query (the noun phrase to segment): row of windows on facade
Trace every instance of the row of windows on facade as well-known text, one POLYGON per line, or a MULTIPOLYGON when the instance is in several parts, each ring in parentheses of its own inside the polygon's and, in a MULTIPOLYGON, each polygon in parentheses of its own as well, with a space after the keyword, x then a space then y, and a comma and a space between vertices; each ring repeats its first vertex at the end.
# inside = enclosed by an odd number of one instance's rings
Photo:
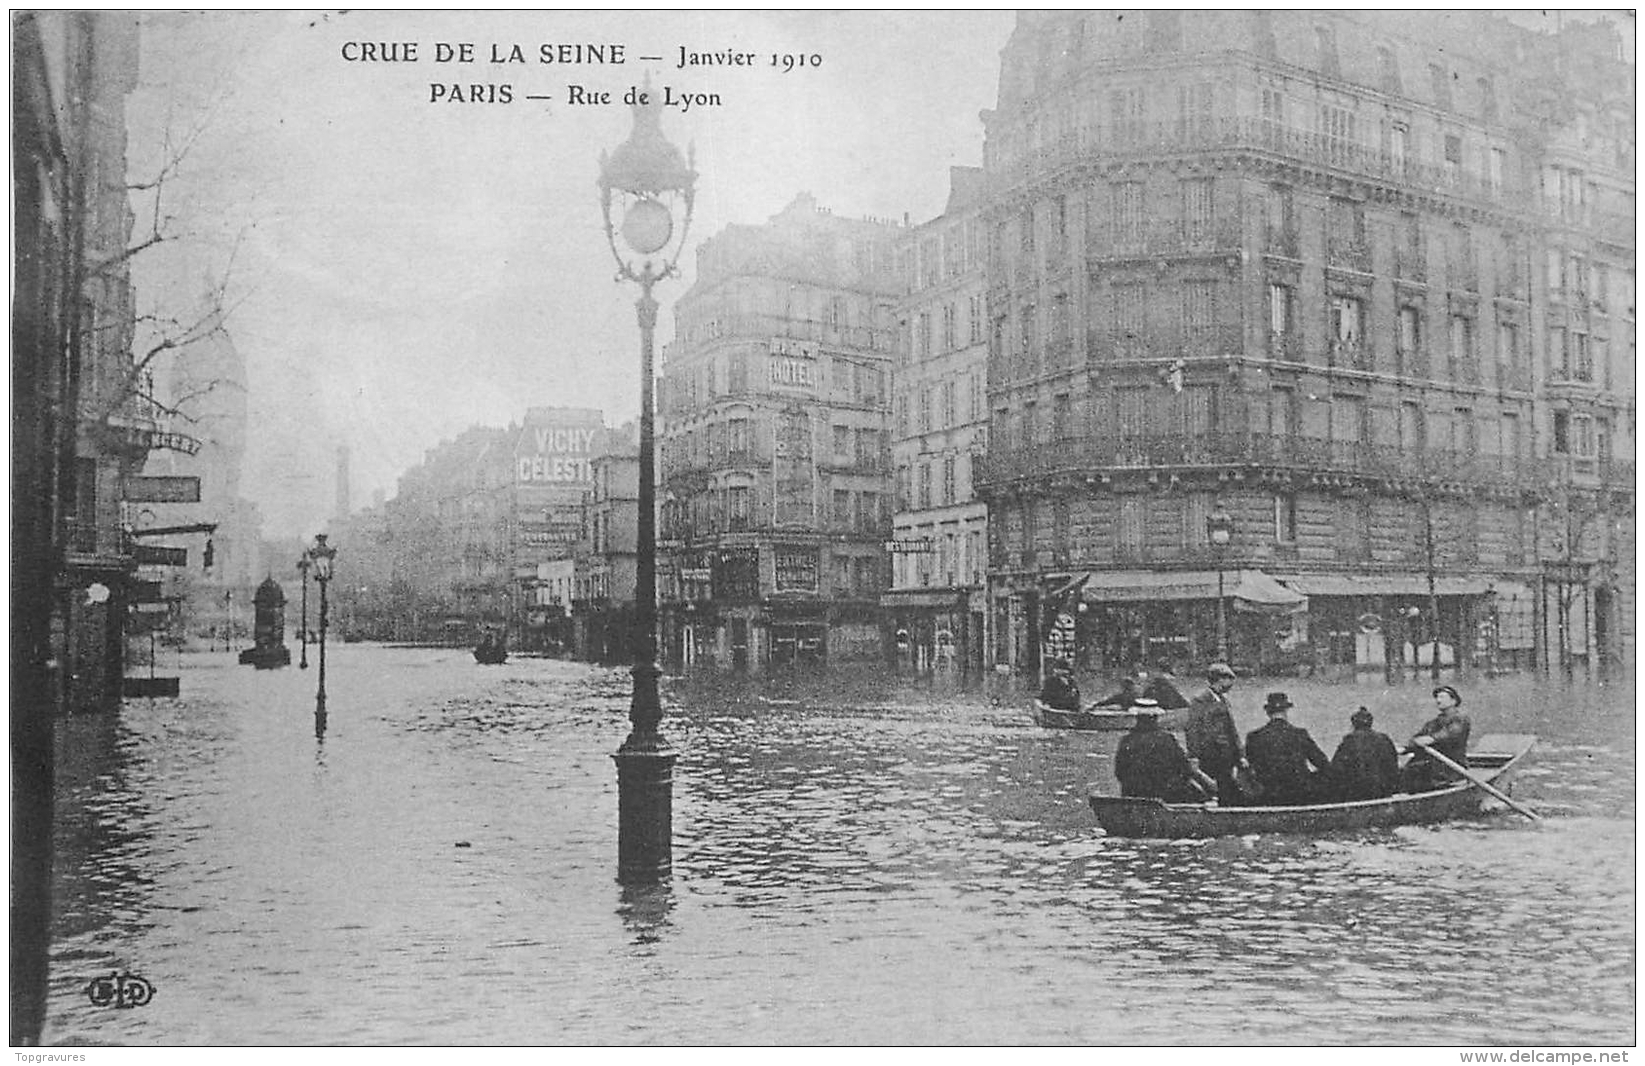
MULTIPOLYGON (((659 574, 659 595, 662 600, 748 602, 759 598, 758 575, 742 570, 736 572, 722 571, 718 583, 676 570, 659 574)), ((830 592, 837 596, 869 597, 878 595, 885 587, 884 566, 878 557, 833 554, 828 568, 830 592)), ((773 592, 818 593, 823 591, 820 581, 819 551, 814 548, 779 548, 773 550, 773 592)))
POLYGON ((969 479, 960 479, 957 456, 950 455, 934 460, 923 460, 913 464, 900 464, 896 471, 896 504, 899 512, 954 505, 968 502, 975 496, 969 479))
MULTIPOLYGON (((1248 402, 1243 423, 1246 431, 1286 440, 1296 437, 1393 447, 1410 454, 1445 451, 1461 456, 1488 455, 1520 460, 1529 457, 1524 421, 1516 411, 1491 411, 1479 416, 1473 407, 1431 408, 1413 400, 1385 406, 1370 403, 1364 395, 1338 393, 1322 396, 1292 386, 1274 385, 1263 394, 1240 393, 1248 402)), ((1206 439, 1218 434, 1219 388, 1212 386, 1189 386, 1176 395, 1147 387, 1122 387, 1086 400, 1084 433, 1076 423, 1076 405, 1071 394, 1056 394, 1045 419, 1037 402, 1030 402, 1014 413, 1008 406, 995 411, 995 434, 1005 452, 1098 437, 1128 439, 1169 436, 1206 439)), ((1552 412, 1553 453, 1612 460, 1612 420, 1606 415, 1563 409, 1552 412)))
MULTIPOLYGON (((1437 507, 1427 516, 1420 501, 1359 498, 1331 499, 1329 508, 1313 515, 1310 535, 1333 547, 1339 560, 1363 561, 1370 557, 1374 520, 1380 525, 1380 548, 1404 563, 1426 563, 1431 529, 1435 562, 1444 565, 1479 562, 1481 510, 1463 505, 1437 507)), ((1209 541, 1206 520, 1216 501, 1210 492, 1176 497, 1130 497, 1119 500, 1112 529, 1115 554, 1133 560, 1187 556, 1214 557, 1217 552, 1241 554, 1257 547, 1297 545, 1299 538, 1299 496, 1293 492, 1272 495, 1272 526, 1258 529, 1238 528, 1230 548, 1218 549, 1209 541)), ((1037 504, 1018 508, 997 525, 1005 552, 1046 549, 1063 558, 1082 547, 1073 540, 1071 509, 1067 500, 1051 500, 1048 540, 1040 536, 1037 504)), ((1506 562, 1522 562, 1534 549, 1535 517, 1528 511, 1516 508, 1504 512, 1506 527, 1500 537, 1506 562)))
POLYGON ((916 360, 926 359, 934 355, 953 351, 983 342, 986 337, 986 298, 981 292, 967 296, 965 325, 962 329, 959 316, 959 305, 955 302, 944 303, 936 311, 924 310, 916 311, 910 318, 904 340, 903 351, 916 360))
POLYGON ((988 561, 985 529, 980 528, 944 530, 929 526, 898 530, 902 538, 924 543, 928 550, 917 552, 898 552, 892 556, 893 588, 980 586, 986 582, 988 561))
MULTIPOLYGON (((1522 184, 1514 172, 1510 143, 1505 138, 1431 120, 1419 113, 1393 111, 1385 102, 1365 100, 1353 93, 1316 85, 1310 87, 1312 99, 1296 100, 1292 84, 1282 77, 1263 78, 1256 88, 1259 110, 1248 116, 1239 115, 1245 86, 1202 80, 1174 85, 1160 85, 1156 80, 1108 87, 1106 95, 1047 108, 1019 127, 1003 129, 989 139, 987 158, 996 169, 1013 165, 1025 152, 1069 148, 1123 154, 1153 147, 1180 149, 1242 142, 1401 183, 1446 185, 1496 197, 1522 184), (1380 116, 1375 122, 1361 122, 1361 107, 1380 116)), ((1052 241, 1068 235, 1053 206, 1048 232, 1052 241)), ((1031 240, 1032 224, 1021 226, 1020 240, 1031 240)))
POLYGON ((887 395, 887 373, 885 367, 837 355, 828 356, 825 362, 811 354, 784 356, 777 353, 755 353, 754 358, 766 365, 766 382, 750 381, 750 352, 733 351, 725 354, 723 366, 718 358, 709 358, 695 366, 678 368, 664 375, 661 410, 676 414, 696 409, 719 397, 775 392, 779 374, 789 369, 779 362, 786 357, 805 363, 806 371, 798 386, 811 391, 822 390, 825 397, 834 402, 874 405, 885 402, 887 395), (825 367, 829 373, 826 382, 817 379, 817 372, 825 367))
MULTIPOLYGON (((1179 347, 1193 355, 1227 354, 1220 347, 1238 342, 1220 320, 1220 308, 1229 298, 1231 283, 1218 279, 1190 279, 1177 284, 1174 292, 1142 281, 1115 281, 1107 287, 1109 335, 1093 337, 1097 355, 1106 350, 1112 359, 1153 358, 1179 347)), ((1594 363, 1609 367, 1605 355, 1610 337, 1595 336, 1596 356, 1588 357, 1588 323, 1579 320, 1590 312, 1602 315, 1617 307, 1629 318, 1633 316, 1632 278, 1593 260, 1550 252, 1550 281, 1568 304, 1577 304, 1578 323, 1552 327, 1549 337, 1550 369, 1591 381, 1594 363), (1579 339, 1566 344, 1566 332, 1579 339), (1620 292, 1606 297, 1614 284, 1620 292)), ((1328 342, 1334 354, 1348 353, 1351 363, 1368 363, 1367 305, 1362 284, 1333 281, 1327 291, 1328 342)), ((1286 269, 1274 270, 1289 280, 1268 283, 1268 331, 1275 358, 1301 359, 1298 287, 1286 269)), ((1397 303, 1394 350, 1413 370, 1424 353, 1426 300, 1397 303)), ((1448 315, 1448 356, 1456 367, 1477 364, 1478 312, 1448 315)), ((1520 341, 1521 322, 1498 317, 1496 337, 1499 365, 1522 371, 1527 353, 1520 341)), ((1039 348, 1036 308, 1031 302, 1018 311, 1018 342, 1013 363, 1019 370, 1035 361, 1039 348)), ((1048 350, 1073 358, 1070 346, 1071 300, 1060 293, 1052 299, 1048 350)))
MULTIPOLYGON (((665 500, 661 506, 661 521, 665 536, 676 538, 765 528, 769 517, 763 504, 756 508, 756 488, 748 485, 733 485, 696 493, 685 499, 665 500)), ((828 531, 859 533, 878 536, 889 528, 893 504, 887 494, 871 490, 833 489, 828 512, 822 518, 828 531)))
MULTIPOLYGON (((1177 213, 1166 213, 1164 204, 1146 204, 1147 182, 1121 181, 1091 186, 1091 196, 1108 200, 1106 215, 1093 210, 1087 214, 1093 255, 1132 250, 1168 234, 1189 242, 1215 237, 1231 248, 1239 244, 1238 228, 1217 225, 1215 178, 1179 178, 1177 213)), ((1361 202, 1331 197, 1322 216, 1323 242, 1329 264, 1370 273, 1373 267, 1366 209, 1361 202)), ((1262 198, 1263 250, 1297 259, 1300 246, 1294 188, 1284 185, 1267 185, 1262 198)), ((1424 281, 1428 272, 1427 243, 1436 226, 1413 211, 1397 215, 1392 270, 1407 280, 1424 281)), ((1474 291, 1480 283, 1480 261, 1475 245, 1476 225, 1457 221, 1449 226, 1444 241, 1447 282, 1452 289, 1474 291)), ((1512 231, 1498 231, 1493 256, 1498 293, 1522 298, 1526 273, 1524 241, 1512 231)), ((1583 274, 1568 275, 1564 266, 1549 269, 1550 289, 1574 288, 1583 274)), ((912 349, 920 355, 930 354, 930 323, 916 322, 912 349)), ((1601 294, 1609 290, 1606 277, 1593 277, 1586 290, 1601 294)), ((1033 253, 1032 225, 1022 225, 1023 252, 1033 253)), ((1585 269, 1603 272, 1610 269, 1603 261, 1592 260, 1585 269)), ((1061 215, 1064 197, 1052 203, 1052 214, 1061 215)), ((1557 249, 1548 249, 1550 257, 1571 254, 1557 249)))
MULTIPOLYGON (((1057 59, 1076 64, 1088 61, 1091 41, 1107 42, 1106 57, 1122 57, 1131 54, 1165 55, 1184 51, 1184 26, 1181 11, 1157 10, 1142 13, 1141 20, 1106 14, 1081 17, 1066 27, 1066 38, 1052 27, 1039 39, 1037 56, 1020 52, 1007 57, 1005 74, 1010 90, 1017 95, 1031 95, 1042 87, 1041 80, 1058 78, 1057 59)), ((1405 96, 1407 89, 1398 53, 1392 42, 1371 43, 1358 36, 1364 28, 1356 25, 1347 70, 1341 59, 1336 25, 1317 22, 1313 27, 1311 55, 1287 54, 1285 60, 1310 66, 1319 74, 1362 84, 1390 96, 1405 96)), ((1461 110, 1491 124, 1499 119, 1498 89, 1492 76, 1464 73, 1443 63, 1427 62, 1425 74, 1426 102, 1442 110, 1461 110)), ((1266 59, 1280 59, 1274 11, 1251 11, 1248 26, 1254 51, 1266 59)), ((1219 19, 1208 23, 1224 48, 1239 39, 1232 23, 1219 19)))
POLYGON ((974 368, 960 379, 951 378, 919 388, 913 395, 914 405, 911 419, 909 392, 899 391, 894 401, 894 431, 896 439, 904 439, 911 435, 939 431, 981 421, 986 415, 986 386, 982 368, 974 368), (963 403, 958 399, 962 380, 965 386, 966 398, 963 403))
MULTIPOLYGON (((709 422, 699 430, 691 429, 661 443, 663 471, 727 464, 749 464, 768 461, 773 458, 793 460, 806 459, 812 456, 809 418, 784 416, 775 420, 773 427, 773 445, 769 450, 755 447, 756 424, 749 418, 733 418, 720 422, 709 422)), ((834 424, 828 439, 829 457, 832 462, 871 471, 886 469, 889 453, 887 433, 884 429, 834 424)))
POLYGON ((848 298, 841 295, 822 296, 821 317, 813 318, 788 306, 780 314, 762 311, 729 309, 722 306, 690 308, 677 312, 675 344, 694 344, 743 333, 758 332, 759 324, 778 321, 796 327, 818 327, 836 333, 858 327, 866 331, 864 335, 880 336, 890 329, 895 317, 890 303, 848 298))
MULTIPOLYGON (((1614 381, 1609 332, 1595 333, 1579 317, 1575 323, 1548 325, 1546 373, 1550 379, 1590 382, 1612 389, 1614 381)), ((1349 364, 1369 368, 1365 301, 1357 295, 1329 294, 1329 342, 1335 354, 1350 354, 1349 364)), ((1477 384, 1479 378, 1478 315, 1454 313, 1447 316, 1446 368, 1453 380, 1477 384)), ((1293 342, 1298 334, 1296 286, 1273 282, 1269 286, 1269 329, 1271 353, 1275 358, 1295 361, 1301 358, 1301 346, 1293 342)), ((1436 369, 1427 366, 1426 306, 1402 303, 1397 306, 1393 352, 1406 372, 1436 369)), ((1521 321, 1498 318, 1495 329, 1495 352, 1499 384, 1529 389, 1529 348, 1523 343, 1521 321)), ((1631 351, 1634 343, 1632 325, 1620 326, 1631 351)), ((1605 323, 1591 323, 1605 329, 1605 323)))
POLYGON ((909 292, 920 291, 963 276, 972 271, 981 269, 984 263, 986 229, 980 219, 973 215, 957 223, 945 226, 941 232, 922 236, 900 253, 900 266, 909 292))

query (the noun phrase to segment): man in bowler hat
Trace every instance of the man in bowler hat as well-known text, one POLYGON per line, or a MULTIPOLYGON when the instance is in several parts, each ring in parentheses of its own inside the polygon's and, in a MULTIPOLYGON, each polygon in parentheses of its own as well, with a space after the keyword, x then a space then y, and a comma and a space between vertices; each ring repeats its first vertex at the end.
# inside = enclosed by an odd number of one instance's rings
POLYGON ((1269 718, 1265 725, 1249 733, 1246 739, 1246 757, 1262 791, 1262 802, 1267 805, 1292 805, 1318 802, 1325 798, 1330 762, 1306 730, 1293 726, 1286 716, 1294 706, 1284 692, 1270 692, 1266 700, 1264 709, 1269 718))

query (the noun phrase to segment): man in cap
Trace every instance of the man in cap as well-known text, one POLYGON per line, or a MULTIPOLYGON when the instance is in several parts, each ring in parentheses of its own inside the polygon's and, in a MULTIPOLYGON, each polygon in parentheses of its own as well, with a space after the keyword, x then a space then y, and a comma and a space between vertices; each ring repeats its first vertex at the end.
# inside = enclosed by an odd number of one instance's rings
POLYGON ((1238 804, 1242 798, 1235 780, 1235 770, 1244 760, 1240 739, 1227 696, 1236 678, 1235 671, 1225 663, 1217 662, 1206 667, 1207 688, 1190 701, 1186 727, 1187 755, 1205 773, 1215 780, 1219 802, 1224 805, 1238 804))
POLYGON ((1053 709, 1068 711, 1080 711, 1080 692, 1067 662, 1060 658, 1052 658, 1047 661, 1047 674, 1039 695, 1040 702, 1053 709))
POLYGON ((1374 717, 1366 707, 1360 707, 1351 717, 1352 732, 1343 737, 1331 761, 1331 770, 1339 799, 1351 801, 1386 797, 1396 791, 1399 777, 1398 754, 1395 744, 1387 735, 1372 728, 1374 717))
POLYGON ((1289 723, 1287 714, 1294 706, 1284 692, 1272 692, 1267 697, 1264 708, 1269 720, 1265 725, 1249 733, 1246 739, 1246 757, 1262 792, 1262 803, 1272 805, 1292 805, 1318 802, 1325 798, 1330 762, 1307 731, 1289 723))
POLYGON ((1427 757, 1424 749, 1431 747, 1462 767, 1468 767, 1467 746, 1471 727, 1468 717, 1460 710, 1461 698, 1457 690, 1449 685, 1440 685, 1431 691, 1439 713, 1423 725, 1403 750, 1415 753, 1405 769, 1402 784, 1405 791, 1416 792, 1446 787, 1456 782, 1457 775, 1438 761, 1427 757))
POLYGON ((1155 701, 1140 697, 1130 708, 1136 719, 1135 724, 1120 740, 1115 758, 1115 774, 1120 783, 1122 796, 1156 798, 1169 802, 1191 803, 1204 801, 1214 783, 1206 779, 1203 788, 1187 756, 1173 735, 1160 727, 1158 719, 1161 709, 1155 701))

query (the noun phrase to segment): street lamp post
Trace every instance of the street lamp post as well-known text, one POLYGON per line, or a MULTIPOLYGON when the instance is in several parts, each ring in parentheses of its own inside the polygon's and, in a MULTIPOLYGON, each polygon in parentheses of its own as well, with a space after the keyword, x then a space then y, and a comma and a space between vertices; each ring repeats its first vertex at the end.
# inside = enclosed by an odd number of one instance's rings
POLYGON ((336 548, 327 545, 327 534, 316 534, 314 544, 308 551, 314 577, 319 587, 320 596, 318 626, 319 667, 315 714, 316 735, 323 735, 326 722, 326 640, 328 621, 328 585, 331 578, 336 548))
POLYGON ((1216 553, 1217 563, 1217 605, 1216 616, 1217 638, 1217 654, 1219 661, 1227 662, 1229 654, 1224 580, 1225 574, 1225 552, 1231 540, 1234 519, 1219 501, 1208 516, 1206 522, 1207 536, 1216 553))
POLYGON ((313 564, 306 550, 296 563, 301 576, 301 609, 300 632, 300 669, 308 669, 307 650, 308 643, 307 614, 307 592, 309 572, 313 564))
POLYGON ((636 596, 632 635, 633 691, 630 713, 631 731, 616 753, 619 794, 618 880, 624 883, 654 882, 671 874, 671 811, 672 767, 678 755, 662 735, 656 658, 655 489, 653 388, 653 343, 658 304, 652 295, 653 284, 674 275, 691 221, 696 173, 660 129, 661 104, 646 81, 633 108, 634 127, 628 139, 609 155, 602 153, 598 183, 605 234, 618 268, 616 280, 637 282, 642 292, 635 305, 640 333, 640 418, 636 596), (618 228, 633 258, 619 248, 615 232, 618 228), (683 213, 677 241, 674 234, 676 210, 683 213), (618 220, 614 225, 612 201, 616 201, 618 220))

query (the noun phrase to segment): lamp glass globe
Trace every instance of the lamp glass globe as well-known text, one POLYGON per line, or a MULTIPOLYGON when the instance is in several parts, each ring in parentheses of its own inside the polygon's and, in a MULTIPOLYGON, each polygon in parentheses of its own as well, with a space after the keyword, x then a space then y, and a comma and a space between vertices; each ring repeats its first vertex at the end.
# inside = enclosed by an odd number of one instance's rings
POLYGON ((640 254, 652 254, 667 245, 672 233, 672 215, 661 202, 650 198, 643 198, 637 200, 629 206, 622 221, 621 232, 627 244, 640 254))

